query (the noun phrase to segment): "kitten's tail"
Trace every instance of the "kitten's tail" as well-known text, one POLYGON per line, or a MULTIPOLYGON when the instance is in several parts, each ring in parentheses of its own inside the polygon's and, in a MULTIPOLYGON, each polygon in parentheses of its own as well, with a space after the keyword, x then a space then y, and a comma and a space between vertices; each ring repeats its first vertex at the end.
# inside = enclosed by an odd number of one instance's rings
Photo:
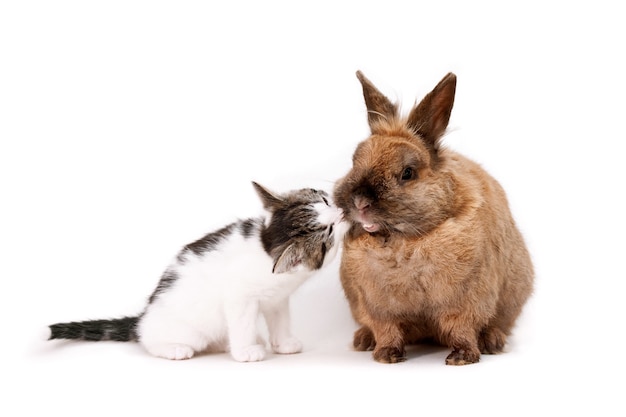
POLYGON ((57 339, 71 339, 91 341, 137 341, 137 335, 136 329, 140 317, 137 316, 133 317, 125 317, 116 319, 104 320, 95 320, 76 322, 60 323, 49 325, 50 333, 48 340, 57 339))

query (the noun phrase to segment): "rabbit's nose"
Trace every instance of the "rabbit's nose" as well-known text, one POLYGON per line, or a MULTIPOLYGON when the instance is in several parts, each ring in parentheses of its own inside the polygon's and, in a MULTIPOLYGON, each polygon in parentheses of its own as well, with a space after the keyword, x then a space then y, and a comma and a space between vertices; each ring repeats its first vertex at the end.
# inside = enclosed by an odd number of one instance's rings
POLYGON ((357 209, 358 210, 362 212, 367 210, 370 206, 371 204, 370 200, 364 197, 360 196, 356 196, 354 199, 354 204, 357 209))

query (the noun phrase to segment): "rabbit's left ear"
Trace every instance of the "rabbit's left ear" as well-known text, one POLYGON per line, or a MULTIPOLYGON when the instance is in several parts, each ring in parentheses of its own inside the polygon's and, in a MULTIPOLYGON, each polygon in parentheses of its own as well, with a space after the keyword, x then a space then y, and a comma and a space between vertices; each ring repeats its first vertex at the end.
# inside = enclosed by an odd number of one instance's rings
POLYGON ((418 134, 429 144, 435 149, 437 149, 437 142, 444 133, 448 125, 454 102, 456 85, 456 75, 449 72, 425 98, 410 112, 407 123, 408 127, 418 134))
POLYGON ((365 102, 368 114, 368 122, 372 131, 374 131, 378 122, 381 120, 388 120, 397 116, 397 105, 394 104, 385 96, 358 70, 356 74, 362 85, 365 102))

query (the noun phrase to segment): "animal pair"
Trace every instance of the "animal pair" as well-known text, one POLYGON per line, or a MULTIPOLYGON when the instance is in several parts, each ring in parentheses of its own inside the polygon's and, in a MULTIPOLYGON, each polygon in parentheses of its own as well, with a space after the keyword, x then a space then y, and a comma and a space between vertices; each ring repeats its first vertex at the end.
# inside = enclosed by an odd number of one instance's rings
POLYGON ((453 348, 445 363, 457 366, 477 362, 481 353, 500 353, 532 289, 534 276, 529 253, 512 217, 503 188, 479 165, 441 145, 454 102, 456 77, 450 73, 403 118, 397 107, 359 72, 372 135, 356 147, 350 172, 336 183, 334 191, 335 208, 325 191, 305 189, 279 195, 254 184, 267 212, 266 215, 234 223, 185 247, 164 274, 142 314, 121 319, 52 324, 50 337, 95 340, 137 340, 152 354, 172 359, 188 359, 196 352, 206 350, 229 350, 237 361, 262 360, 266 351, 254 325, 259 312, 267 319, 271 348, 278 353, 293 353, 301 351, 302 344, 289 333, 289 295, 314 272, 331 261, 345 233, 340 279, 354 318, 360 325, 353 338, 355 350, 372 350, 375 361, 393 363, 405 360, 405 345, 431 339, 453 348))

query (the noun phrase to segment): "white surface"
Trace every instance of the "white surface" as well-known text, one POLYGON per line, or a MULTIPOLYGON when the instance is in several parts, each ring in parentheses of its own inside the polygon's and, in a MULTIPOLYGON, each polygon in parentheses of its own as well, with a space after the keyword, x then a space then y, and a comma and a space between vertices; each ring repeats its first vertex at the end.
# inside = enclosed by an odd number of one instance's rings
POLYGON ((479 414, 484 416, 552 414, 623 415, 623 336, 624 244, 624 80, 623 41, 626 37, 620 9, 608 2, 525 2, 512 7, 498 2, 410 2, 357 2, 348 5, 323 1, 305 7, 296 2, 140 2, 22 2, 0 4, 0 249, 2 265, 0 300, 2 415, 241 415, 245 411, 276 415, 479 414), (226 355, 207 355, 178 363, 150 357, 135 344, 44 343, 39 336, 47 324, 59 321, 109 317, 139 312, 171 257, 184 244, 223 223, 257 212, 251 179, 277 189, 320 184, 328 187, 349 169, 352 150, 368 133, 357 68, 391 98, 401 99, 405 112, 450 70, 458 75, 457 97, 446 143, 482 163, 506 188, 516 220, 526 237, 536 265, 536 291, 519 322, 506 354, 483 357, 479 364, 463 367, 444 366, 447 349, 420 347, 410 349, 408 362, 392 365, 376 364, 369 354, 349 350, 354 326, 334 268, 326 271, 297 291, 292 303, 294 332, 304 341, 304 353, 290 356, 271 355, 263 363, 239 364, 226 355))

